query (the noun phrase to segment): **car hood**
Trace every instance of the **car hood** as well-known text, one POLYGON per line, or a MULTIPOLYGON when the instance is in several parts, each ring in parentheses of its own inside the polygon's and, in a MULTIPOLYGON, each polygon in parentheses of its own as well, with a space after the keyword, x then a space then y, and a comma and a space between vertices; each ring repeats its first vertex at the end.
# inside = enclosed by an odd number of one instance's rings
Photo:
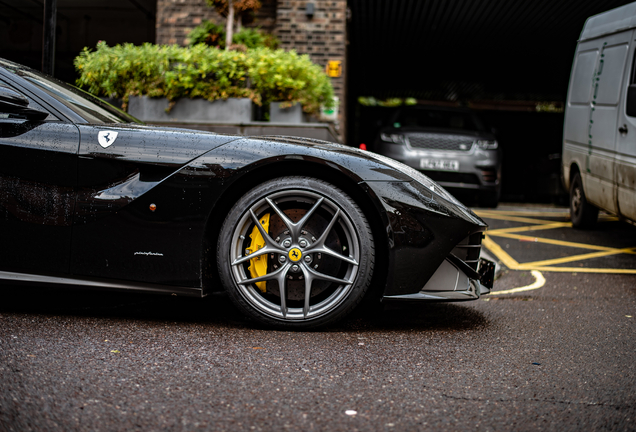
MULTIPOLYGON (((330 152, 353 157, 364 160, 375 166, 384 166, 386 170, 390 170, 393 174, 391 177, 405 181, 416 181, 426 188, 450 203, 464 208, 465 206, 461 203, 447 191, 428 177, 413 168, 395 160, 373 152, 360 150, 356 148, 343 145, 315 139, 284 136, 260 136, 249 138, 253 140, 264 140, 296 145, 303 146, 309 146, 330 152)), ((365 181, 371 179, 363 178, 365 181)))

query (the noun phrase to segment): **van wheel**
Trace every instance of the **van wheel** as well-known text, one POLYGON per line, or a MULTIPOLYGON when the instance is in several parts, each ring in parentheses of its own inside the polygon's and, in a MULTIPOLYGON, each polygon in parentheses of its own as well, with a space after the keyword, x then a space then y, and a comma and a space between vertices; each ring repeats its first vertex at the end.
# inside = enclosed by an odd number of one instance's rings
POLYGON ((599 209, 587 202, 583 188, 582 180, 580 174, 576 173, 571 183, 570 190, 570 214, 572 223, 574 227, 583 229, 592 227, 597 223, 599 209))

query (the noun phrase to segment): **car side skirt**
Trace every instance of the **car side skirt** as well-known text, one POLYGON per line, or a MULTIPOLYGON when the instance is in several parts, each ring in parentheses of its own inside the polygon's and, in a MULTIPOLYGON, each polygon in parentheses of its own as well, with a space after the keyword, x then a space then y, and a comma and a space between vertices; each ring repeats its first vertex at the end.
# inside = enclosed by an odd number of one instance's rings
POLYGON ((67 288, 71 287, 107 290, 150 293, 199 297, 204 297, 203 289, 199 288, 183 287, 153 284, 125 281, 94 278, 85 278, 63 277, 52 276, 0 271, 0 284, 6 285, 11 284, 24 284, 51 287, 57 286, 63 288, 67 288))

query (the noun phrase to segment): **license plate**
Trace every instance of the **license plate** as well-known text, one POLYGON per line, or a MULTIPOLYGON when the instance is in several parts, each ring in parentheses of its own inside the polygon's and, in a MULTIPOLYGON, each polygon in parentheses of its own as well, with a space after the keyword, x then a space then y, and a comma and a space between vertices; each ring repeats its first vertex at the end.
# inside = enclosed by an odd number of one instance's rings
POLYGON ((436 170, 455 171, 459 171, 459 162, 456 160, 434 159, 420 159, 420 169, 431 169, 436 170))

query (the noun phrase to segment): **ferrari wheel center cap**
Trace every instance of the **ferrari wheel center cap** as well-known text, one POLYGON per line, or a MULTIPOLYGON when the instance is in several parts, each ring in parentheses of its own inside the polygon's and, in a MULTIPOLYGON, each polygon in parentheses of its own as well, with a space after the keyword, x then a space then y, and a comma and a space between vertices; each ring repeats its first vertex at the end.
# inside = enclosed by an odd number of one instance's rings
POLYGON ((302 256, 302 251, 298 248, 293 248, 289 251, 288 255, 289 259, 293 262, 297 262, 301 260, 302 256))

